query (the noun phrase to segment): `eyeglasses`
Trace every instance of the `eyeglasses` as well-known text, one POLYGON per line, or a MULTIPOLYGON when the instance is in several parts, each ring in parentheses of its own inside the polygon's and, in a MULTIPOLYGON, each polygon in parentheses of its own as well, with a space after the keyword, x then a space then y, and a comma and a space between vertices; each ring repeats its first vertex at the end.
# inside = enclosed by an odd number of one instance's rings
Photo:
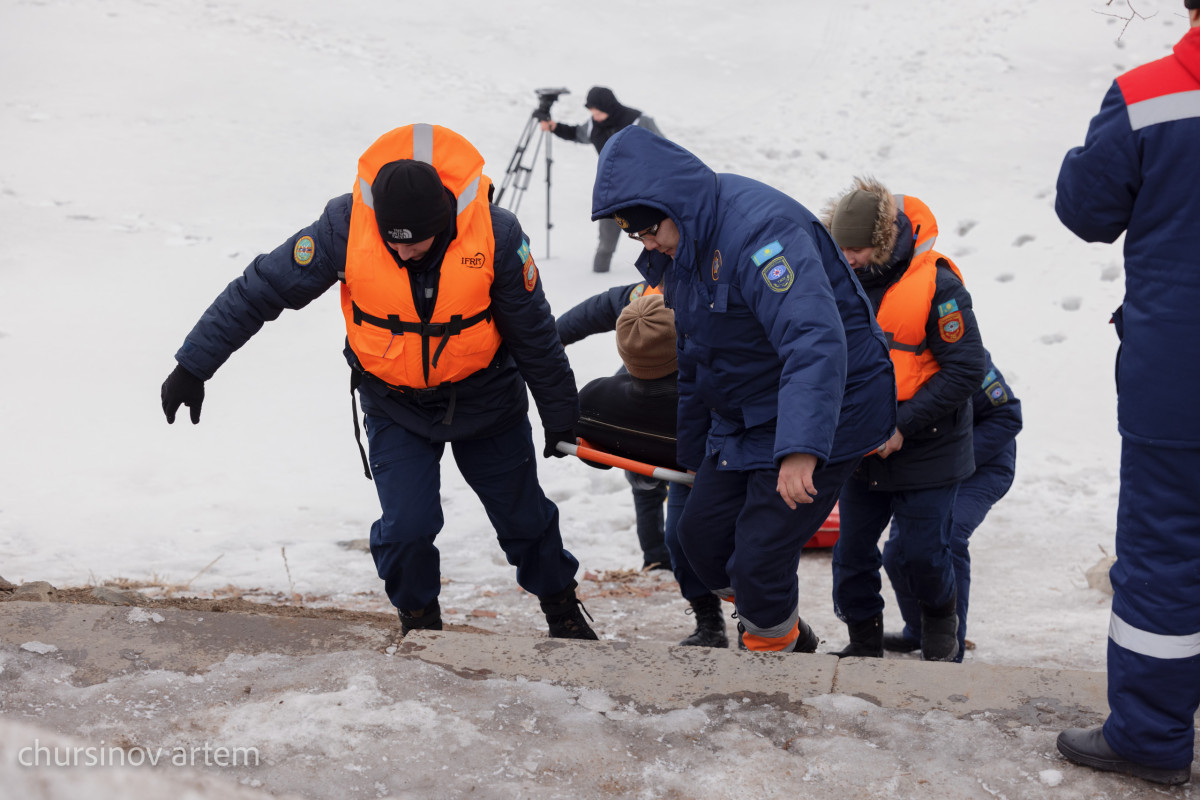
POLYGON ((659 228, 661 223, 657 223, 639 232, 627 233, 627 236, 632 239, 639 242, 643 242, 646 236, 655 236, 659 228))

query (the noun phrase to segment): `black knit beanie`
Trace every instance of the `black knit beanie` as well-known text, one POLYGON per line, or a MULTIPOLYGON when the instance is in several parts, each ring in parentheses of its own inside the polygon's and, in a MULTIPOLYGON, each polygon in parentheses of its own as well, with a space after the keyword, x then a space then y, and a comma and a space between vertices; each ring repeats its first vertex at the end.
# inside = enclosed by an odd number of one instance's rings
POLYGON ((390 162, 381 168, 371 186, 375 215, 380 233, 385 242, 409 244, 429 239, 447 228, 453 216, 451 200, 435 169, 427 163, 406 159, 390 162))
POLYGON ((616 211, 612 216, 619 227, 627 233, 636 233, 647 229, 664 220, 668 215, 659 209, 644 205, 634 205, 616 211))

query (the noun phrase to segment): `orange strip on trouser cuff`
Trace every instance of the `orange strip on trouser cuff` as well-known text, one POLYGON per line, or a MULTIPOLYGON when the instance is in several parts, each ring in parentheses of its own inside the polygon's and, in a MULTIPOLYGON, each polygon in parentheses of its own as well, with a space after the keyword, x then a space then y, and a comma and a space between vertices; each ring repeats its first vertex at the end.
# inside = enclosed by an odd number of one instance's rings
POLYGON ((764 637, 747 632, 743 634, 742 640, 747 649, 751 651, 778 652, 789 649, 798 638, 798 621, 784 637, 764 637))

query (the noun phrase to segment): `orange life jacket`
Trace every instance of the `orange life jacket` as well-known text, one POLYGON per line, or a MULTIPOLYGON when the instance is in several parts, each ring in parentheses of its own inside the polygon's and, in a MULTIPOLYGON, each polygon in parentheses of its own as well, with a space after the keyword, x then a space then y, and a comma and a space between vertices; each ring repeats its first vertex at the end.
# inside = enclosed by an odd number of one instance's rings
MULTIPOLYGON (((914 254, 906 273, 885 292, 876 318, 887 338, 895 373, 898 402, 910 399, 940 368, 927 346, 926 328, 936 287, 937 261, 945 261, 961 281, 961 273, 951 260, 933 250, 937 235, 936 219, 926 204, 912 196, 896 195, 897 207, 907 215, 915 231, 914 254)), ((958 325, 962 325, 961 312, 955 310, 949 315, 958 314, 958 325)))
POLYGON ((491 180, 482 174, 483 158, 467 140, 445 127, 417 123, 384 134, 360 157, 355 185, 341 298, 349 344, 366 371, 393 387, 426 388, 460 380, 490 365, 502 340, 490 312, 490 289, 494 279, 495 245, 488 197, 491 180), (436 169, 443 184, 457 197, 457 234, 442 259, 434 311, 429 320, 421 320, 414 303, 408 270, 399 267, 378 231, 371 192, 373 180, 384 165, 400 158, 428 162, 436 169))

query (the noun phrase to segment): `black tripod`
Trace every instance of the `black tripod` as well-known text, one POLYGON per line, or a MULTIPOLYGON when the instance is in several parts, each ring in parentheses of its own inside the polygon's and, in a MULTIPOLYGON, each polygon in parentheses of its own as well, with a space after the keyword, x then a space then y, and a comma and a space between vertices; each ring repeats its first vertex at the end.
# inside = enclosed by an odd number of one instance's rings
POLYGON ((551 119, 549 109, 560 95, 570 93, 566 88, 536 90, 539 100, 539 105, 528 119, 515 148, 495 199, 496 205, 501 205, 507 189, 513 189, 507 209, 517 214, 522 197, 529 184, 540 152, 544 143, 545 149, 546 179, 546 229, 547 233, 546 256, 550 255, 551 204, 550 199, 552 154, 551 143, 552 137, 549 131, 540 130, 540 123, 551 119), (534 146, 531 155, 529 149, 531 142, 534 146), (540 134, 535 140, 535 134, 540 134))

